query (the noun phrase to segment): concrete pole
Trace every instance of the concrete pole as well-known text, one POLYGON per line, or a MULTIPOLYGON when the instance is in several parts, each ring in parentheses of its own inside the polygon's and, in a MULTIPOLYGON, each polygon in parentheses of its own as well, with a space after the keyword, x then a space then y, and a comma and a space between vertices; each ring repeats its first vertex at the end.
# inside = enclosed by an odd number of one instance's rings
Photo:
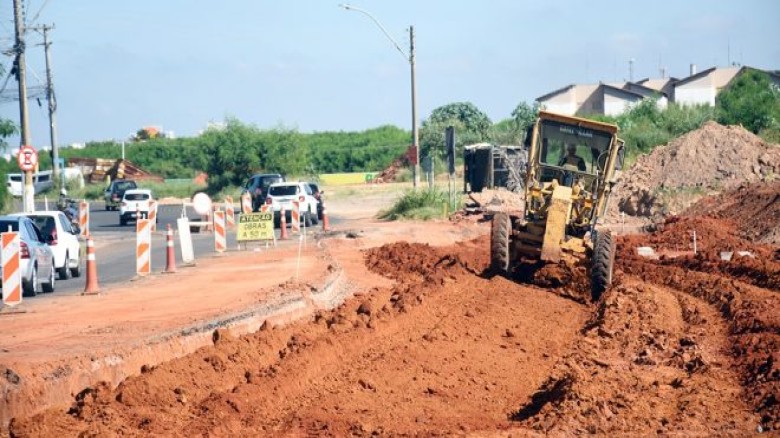
POLYGON ((415 150, 415 161, 413 173, 413 186, 416 190, 420 182, 420 177, 421 173, 420 162, 419 134, 417 112, 416 87, 415 60, 414 27, 410 25, 409 29, 410 41, 410 46, 409 59, 411 71, 411 88, 412 110, 412 119, 413 143, 415 150))
MULTIPOLYGON (((31 144, 27 102, 26 75, 25 46, 24 35, 25 31, 22 10, 21 0, 13 0, 15 27, 15 41, 16 63, 19 90, 20 112, 20 124, 21 142, 20 146, 31 144)), ((32 171, 25 171, 25 178, 23 190, 23 210, 31 213, 34 209, 34 192, 32 171)))
MULTIPOLYGON (((42 26, 43 32, 45 55, 47 78, 47 93, 50 128, 50 138, 52 150, 53 170, 53 177, 56 181, 60 178, 59 159, 59 155, 57 138, 56 119, 56 108, 57 106, 53 86, 52 72, 50 54, 50 48, 51 44, 48 40, 48 31, 54 28, 51 26, 46 26, 42 26)), ((65 187, 64 178, 60 180, 61 187, 65 187)))

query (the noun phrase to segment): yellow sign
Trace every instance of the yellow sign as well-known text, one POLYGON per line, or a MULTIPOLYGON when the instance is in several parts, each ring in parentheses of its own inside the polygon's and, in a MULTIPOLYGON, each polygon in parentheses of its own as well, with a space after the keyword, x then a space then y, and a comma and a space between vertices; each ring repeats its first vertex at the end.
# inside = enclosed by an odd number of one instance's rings
POLYGON ((239 217, 237 233, 237 241, 270 240, 274 240, 274 214, 271 212, 259 213, 240 214, 239 217))

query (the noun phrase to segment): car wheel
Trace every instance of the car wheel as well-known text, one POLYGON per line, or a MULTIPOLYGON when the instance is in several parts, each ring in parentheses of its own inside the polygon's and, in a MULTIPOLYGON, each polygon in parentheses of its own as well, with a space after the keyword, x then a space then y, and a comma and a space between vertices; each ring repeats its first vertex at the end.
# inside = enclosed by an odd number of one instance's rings
POLYGON ((54 292, 56 278, 55 280, 55 269, 54 260, 52 260, 51 263, 50 271, 47 282, 42 284, 42 288, 43 292, 48 293, 54 292))
POLYGON ((64 260, 63 266, 59 268, 57 268, 60 280, 68 280, 71 276, 71 271, 68 266, 70 261, 69 254, 66 252, 64 260))
POLYGON ((71 268, 70 269, 71 276, 76 278, 81 276, 81 259, 77 259, 76 262, 76 266, 71 268))
POLYGON ((110 211, 111 209, 112 208, 108 205, 105 205, 105 209, 106 211, 110 211))
POLYGON ((316 213, 309 212, 308 216, 309 214, 311 224, 316 225, 320 222, 316 213))
POLYGON ((311 213, 307 211, 304 215, 304 226, 311 229, 312 223, 311 213))
POLYGON ((124 226, 127 225, 127 221, 124 217, 120 217, 120 226, 124 226))
POLYGON ((32 271, 31 278, 29 283, 24 283, 23 286, 24 291, 24 295, 29 296, 36 296, 38 291, 38 283, 37 270, 37 266, 34 266, 32 271))

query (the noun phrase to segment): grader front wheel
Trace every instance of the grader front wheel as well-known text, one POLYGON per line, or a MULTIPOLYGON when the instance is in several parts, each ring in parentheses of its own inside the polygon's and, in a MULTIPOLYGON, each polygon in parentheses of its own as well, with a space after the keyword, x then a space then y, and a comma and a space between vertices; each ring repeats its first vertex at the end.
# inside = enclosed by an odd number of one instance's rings
POLYGON ((502 213, 498 213, 493 216, 491 226, 491 268, 493 272, 503 275, 509 275, 511 261, 510 256, 510 247, 511 221, 509 215, 502 213))
POLYGON ((591 269, 592 291, 592 300, 596 302, 611 284, 615 257, 616 247, 613 237, 609 231, 602 231, 597 234, 596 243, 594 248, 591 269))

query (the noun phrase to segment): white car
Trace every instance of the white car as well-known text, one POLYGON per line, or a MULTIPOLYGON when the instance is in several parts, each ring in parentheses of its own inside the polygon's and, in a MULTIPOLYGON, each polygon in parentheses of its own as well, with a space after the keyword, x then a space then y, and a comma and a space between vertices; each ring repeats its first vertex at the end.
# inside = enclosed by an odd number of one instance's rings
POLYGON ((153 200, 151 190, 145 189, 129 189, 125 191, 119 207, 119 221, 122 226, 126 225, 129 220, 136 220, 139 213, 142 218, 148 218, 150 206, 150 201, 153 200))
MULTIPOLYGON (((39 292, 53 292, 55 285, 55 270, 54 257, 50 246, 46 243, 51 241, 51 237, 45 237, 30 218, 20 216, 0 216, 0 229, 19 232, 20 242, 20 266, 23 294, 29 296, 35 296, 39 292)), ((0 273, 3 267, 0 263, 0 273)))
POLYGON ((31 219, 47 240, 54 257, 55 266, 60 280, 64 280, 81 275, 81 261, 80 257, 81 249, 78 227, 72 225, 70 221, 62 211, 37 211, 30 213, 18 213, 11 216, 25 216, 31 219))
POLYGON ((281 218, 281 210, 283 206, 286 212, 285 219, 288 224, 291 223, 291 212, 293 208, 293 201, 298 201, 301 214, 301 219, 308 228, 318 223, 317 209, 318 203, 312 192, 311 187, 306 182, 284 182, 272 184, 268 190, 268 195, 266 199, 266 204, 270 205, 274 214, 274 221, 275 227, 279 227, 281 218))

